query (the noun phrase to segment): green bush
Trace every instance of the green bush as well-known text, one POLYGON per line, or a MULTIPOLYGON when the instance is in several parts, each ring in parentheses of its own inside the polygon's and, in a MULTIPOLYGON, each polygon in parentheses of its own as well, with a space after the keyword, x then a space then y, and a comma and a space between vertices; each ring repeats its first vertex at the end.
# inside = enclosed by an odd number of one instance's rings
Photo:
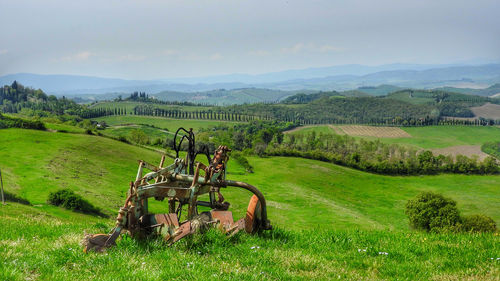
POLYGON ((461 223, 461 218, 458 210, 456 206, 456 202, 452 199, 443 197, 442 195, 431 192, 423 192, 414 199, 407 201, 405 212, 409 219, 410 225, 411 227, 416 229, 435 232, 452 231, 456 230, 457 225, 461 223))
POLYGON ((253 168, 250 164, 245 156, 241 153, 237 151, 233 151, 231 154, 231 157, 239 164, 244 167, 247 172, 252 173, 253 173, 253 168))
POLYGON ((124 136, 120 136, 116 139, 119 141, 126 143, 130 143, 126 137, 124 136))
POLYGON ((68 189, 62 189, 55 192, 50 193, 48 199, 48 203, 56 206, 60 206, 73 211, 77 211, 88 214, 93 214, 102 216, 100 209, 92 205, 92 204, 85 200, 80 196, 76 194, 72 191, 68 189))
POLYGON ((497 228, 496 229, 496 224, 494 220, 491 218, 487 216, 483 215, 469 215, 471 216, 467 216, 463 217, 462 229, 463 231, 472 232, 495 232, 497 228))
POLYGON ((481 146, 481 150, 486 153, 492 155, 492 156, 497 158, 500 159, 500 142, 487 142, 481 146))
POLYGON ((0 129, 7 128, 17 128, 28 129, 45 130, 46 128, 44 124, 40 121, 36 120, 29 120, 20 118, 4 116, 5 115, 0 114, 0 129))

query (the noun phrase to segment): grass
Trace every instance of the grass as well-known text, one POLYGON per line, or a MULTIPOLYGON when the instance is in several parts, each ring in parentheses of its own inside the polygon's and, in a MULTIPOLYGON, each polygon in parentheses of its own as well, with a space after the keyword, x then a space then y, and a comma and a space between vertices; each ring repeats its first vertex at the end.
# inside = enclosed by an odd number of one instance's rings
POLYGON ((137 169, 137 160, 142 159, 155 163, 159 161, 159 155, 154 152, 116 141, 96 136, 55 133, 41 131, 8 129, 0 131, 0 163, 5 186, 28 200, 33 204, 44 204, 50 192, 63 188, 70 188, 89 199, 95 205, 114 213, 115 209, 122 203, 122 198, 130 181, 130 177, 123 177, 124 171, 132 171, 137 169))
MULTIPOLYGON (((461 145, 481 145, 486 142, 495 141, 495 140, 500 142, 500 128, 492 126, 484 127, 486 126, 427 126, 423 127, 400 127, 412 136, 408 138, 387 138, 365 137, 355 137, 371 140, 379 139, 381 142, 408 145, 413 147, 426 149, 437 148, 442 148, 461 145)), ((334 131, 326 125, 321 126, 305 127, 304 129, 295 131, 295 133, 300 133, 314 130, 318 133, 327 133, 329 129, 333 133, 334 131)), ((340 127, 342 125, 334 125, 340 127)))
POLYGON ((153 125, 153 126, 175 132, 179 127, 192 128, 196 131, 201 128, 205 128, 215 126, 220 124, 224 124, 229 125, 236 124, 236 122, 226 121, 202 120, 171 119, 162 117, 142 116, 127 115, 125 116, 111 116, 96 118, 92 120, 105 121, 108 125, 112 126, 128 124, 138 124, 153 125))
POLYGON ((410 94, 408 91, 404 91, 391 93, 387 95, 387 98, 392 99, 398 100, 414 104, 432 104, 436 102, 434 97, 433 99, 432 95, 434 94, 427 92, 423 92, 416 90, 418 91, 413 91, 413 93, 411 97, 410 98, 410 94))
POLYGON ((131 125, 129 126, 121 126, 109 127, 104 130, 99 130, 99 132, 107 136, 114 137, 121 137, 119 136, 125 137, 128 139, 131 135, 133 130, 142 130, 147 136, 151 141, 153 141, 158 138, 163 140, 167 138, 172 138, 175 132, 171 132, 160 129, 154 127, 143 125, 131 125))
POLYGON ((0 280, 87 280, 91 278, 97 280, 241 280, 429 280, 495 280, 500 272, 497 257, 500 250, 500 237, 492 234, 473 234, 443 235, 386 231, 334 230, 285 231, 278 229, 256 236, 251 236, 242 233, 228 239, 214 229, 205 235, 197 235, 186 238, 169 248, 159 239, 148 241, 137 241, 124 236, 118 243, 104 254, 83 254, 80 243, 84 231, 93 233, 107 231, 102 219, 84 218, 73 214, 71 219, 54 217, 51 213, 12 203, 6 206, 0 206, 0 225, 3 230, 0 234, 0 280))
MULTIPOLYGON (((6 190, 29 199, 34 206, 27 206, 9 202, 7 206, 0 206, 0 280, 65 280, 69 279, 80 280, 91 278, 98 280, 135 279, 160 280, 173 279, 224 280, 266 280, 355 279, 359 280, 396 279, 444 280, 453 279, 488 280, 499 276, 498 257, 500 250, 499 236, 492 234, 477 235, 467 234, 441 235, 418 233, 409 230, 403 208, 408 199, 425 190, 437 191, 456 200, 463 214, 484 213, 500 223, 500 176, 440 175, 436 176, 394 177, 375 175, 313 160, 278 157, 266 158, 248 157, 256 173, 248 174, 234 161, 229 162, 228 178, 249 182, 262 190, 268 200, 270 221, 276 229, 256 237, 241 233, 228 240, 216 231, 186 239, 170 248, 158 239, 142 242, 125 237, 119 240, 118 245, 104 254, 83 254, 79 244, 84 232, 92 233, 107 232, 114 223, 112 219, 104 219, 72 212, 46 204, 48 193, 61 188, 70 188, 110 215, 114 215, 124 200, 129 181, 133 179, 137 168, 137 158, 157 164, 160 156, 154 152, 101 137, 16 129, 0 130, 0 162, 6 190)), ((243 217, 249 197, 249 193, 229 188, 221 190, 231 206, 235 218, 243 217)), ((150 199, 151 212, 165 212, 167 204, 150 199)))

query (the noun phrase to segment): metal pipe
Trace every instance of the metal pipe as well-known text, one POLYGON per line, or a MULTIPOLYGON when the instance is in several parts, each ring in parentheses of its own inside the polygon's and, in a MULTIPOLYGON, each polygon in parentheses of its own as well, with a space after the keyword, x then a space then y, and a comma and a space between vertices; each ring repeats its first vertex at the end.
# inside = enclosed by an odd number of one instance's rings
POLYGON ((271 226, 269 221, 267 218, 267 212, 266 201, 262 193, 255 187, 247 183, 238 181, 226 180, 222 183, 227 186, 233 186, 242 188, 247 190, 251 192, 257 196, 260 202, 261 206, 262 223, 263 229, 271 229, 271 226))
MULTIPOLYGON (((239 187, 247 190, 251 192, 257 196, 259 200, 261 205, 262 223, 263 229, 267 230, 271 228, 270 222, 267 218, 267 208, 266 201, 263 194, 255 187, 247 183, 243 182, 230 180, 226 180, 216 183, 206 182, 204 177, 200 176, 197 180, 197 183, 204 185, 208 185, 219 186, 223 187, 230 186, 239 187)), ((187 175, 183 174, 176 174, 175 177, 176 180, 188 182, 193 182, 194 176, 187 175)))

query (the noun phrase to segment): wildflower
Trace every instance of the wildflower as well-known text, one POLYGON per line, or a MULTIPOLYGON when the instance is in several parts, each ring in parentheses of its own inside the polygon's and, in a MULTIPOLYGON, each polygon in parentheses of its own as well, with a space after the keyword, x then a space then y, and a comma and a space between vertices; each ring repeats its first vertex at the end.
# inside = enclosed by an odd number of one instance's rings
POLYGON ((259 249, 261 247, 257 246, 252 246, 251 249, 259 249))

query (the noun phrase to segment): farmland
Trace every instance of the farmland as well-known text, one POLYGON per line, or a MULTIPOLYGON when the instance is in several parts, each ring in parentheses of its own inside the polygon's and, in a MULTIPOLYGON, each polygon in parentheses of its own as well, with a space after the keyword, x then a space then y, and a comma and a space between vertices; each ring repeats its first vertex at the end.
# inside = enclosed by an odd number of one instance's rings
MULTIPOLYGON (((379 140, 386 143, 393 143, 402 144, 424 149, 435 148, 442 148, 460 145, 480 145, 486 142, 494 140, 500 140, 500 128, 493 127, 473 126, 426 126, 424 127, 401 127, 400 129, 408 134, 410 137, 395 137, 395 135, 390 135, 390 137, 380 137, 379 140)), ((303 130, 298 129, 293 133, 299 133, 313 130, 317 132, 345 133, 344 126, 338 125, 329 126, 337 130, 328 130, 328 125, 320 125, 318 126, 310 127, 303 130)), ((381 132, 389 130, 386 127, 369 127, 371 131, 381 132)), ((359 134, 353 136, 371 140, 378 139, 378 137, 366 135, 361 137, 359 134)), ((345 126, 348 128, 364 128, 368 126, 345 126)))
POLYGON ((478 117, 488 118, 495 119, 500 119, 500 105, 496 104, 488 103, 485 104, 477 107, 472 107, 471 109, 474 114, 478 117))
POLYGON ((396 127, 378 127, 368 126, 354 125, 350 126, 346 125, 342 126, 334 127, 332 126, 336 132, 342 132, 345 134, 352 136, 366 137, 387 138, 407 138, 412 136, 400 128, 396 127))

